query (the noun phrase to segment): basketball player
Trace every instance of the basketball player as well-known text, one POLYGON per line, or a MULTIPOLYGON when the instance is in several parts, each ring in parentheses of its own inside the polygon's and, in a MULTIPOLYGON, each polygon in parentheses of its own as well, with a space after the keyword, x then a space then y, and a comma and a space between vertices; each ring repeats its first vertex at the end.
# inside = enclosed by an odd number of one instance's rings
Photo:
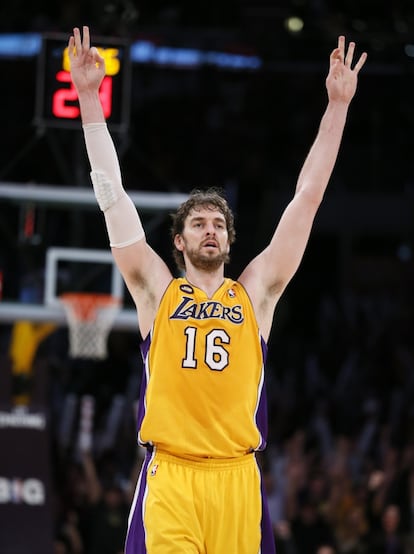
POLYGON ((175 279, 164 262, 148 245, 137 211, 123 188, 117 156, 106 125, 98 93, 99 86, 105 74, 104 60, 90 43, 88 26, 81 33, 77 27, 68 41, 72 78, 78 94, 92 181, 98 204, 104 214, 113 255, 137 307, 145 372, 142 381, 138 419, 138 440, 146 449, 146 457, 138 481, 129 519, 125 554, 249 554, 274 552, 274 542, 255 453, 264 448, 266 441, 266 402, 263 383, 266 347, 277 302, 300 264, 316 213, 330 178, 338 152, 350 102, 356 90, 358 73, 366 60, 365 52, 353 67, 354 45, 351 41, 345 53, 345 39, 341 36, 330 58, 330 67, 326 82, 328 102, 317 136, 299 176, 295 194, 285 211, 268 246, 248 264, 236 281, 226 277, 224 270, 235 235, 232 214, 225 199, 214 190, 194 192, 178 210, 173 222, 172 233, 176 259, 185 276, 175 279))

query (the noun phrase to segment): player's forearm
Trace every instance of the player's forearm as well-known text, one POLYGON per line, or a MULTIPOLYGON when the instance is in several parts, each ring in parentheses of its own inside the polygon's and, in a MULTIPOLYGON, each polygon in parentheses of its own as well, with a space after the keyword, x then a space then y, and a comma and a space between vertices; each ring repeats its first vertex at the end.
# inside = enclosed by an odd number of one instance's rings
POLYGON ((92 123, 104 123, 105 121, 103 110, 98 91, 86 91, 78 93, 79 105, 80 105, 81 117, 83 125, 86 125, 92 123))
MULTIPOLYGON (((83 128, 87 152, 92 172, 92 181, 94 174, 104 174, 107 180, 111 182, 113 187, 115 188, 115 192, 119 193, 123 188, 120 168, 117 153, 111 136, 109 132, 105 121, 97 122, 83 123, 83 128)), ((100 207, 105 211, 106 207, 100 207)))
POLYGON ((317 203, 321 201, 335 165, 339 150, 346 121, 349 104, 341 102, 329 102, 321 121, 317 136, 308 154, 299 176, 296 189, 296 193, 301 192, 305 192, 317 203))

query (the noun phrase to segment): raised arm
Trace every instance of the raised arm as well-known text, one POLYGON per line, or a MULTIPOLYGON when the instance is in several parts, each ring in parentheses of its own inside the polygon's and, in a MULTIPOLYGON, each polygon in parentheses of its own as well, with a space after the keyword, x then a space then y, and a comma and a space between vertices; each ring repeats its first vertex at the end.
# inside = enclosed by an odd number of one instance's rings
POLYGON ((252 300, 263 336, 267 338, 270 332, 275 307, 281 295, 298 268, 303 256, 317 210, 322 200, 336 161, 340 145, 350 103, 356 91, 358 74, 366 59, 366 53, 362 54, 357 63, 352 67, 355 44, 351 42, 345 55, 345 38, 341 35, 338 40, 338 47, 331 53, 329 71, 326 81, 328 104, 321 121, 318 133, 301 170, 297 183, 294 197, 285 210, 278 224, 275 232, 269 244, 246 268, 240 277, 252 300))
POLYGON ((172 276, 166 265, 147 243, 141 221, 134 205, 124 189, 117 154, 111 137, 108 130, 99 96, 99 87, 105 75, 105 64, 97 49, 90 46, 89 28, 84 25, 82 37, 79 29, 75 28, 68 44, 72 82, 77 90, 87 151, 91 167, 91 177, 97 201, 104 214, 110 243, 115 260, 137 307, 140 330, 143 337, 147 335, 151 327, 160 300, 172 276))

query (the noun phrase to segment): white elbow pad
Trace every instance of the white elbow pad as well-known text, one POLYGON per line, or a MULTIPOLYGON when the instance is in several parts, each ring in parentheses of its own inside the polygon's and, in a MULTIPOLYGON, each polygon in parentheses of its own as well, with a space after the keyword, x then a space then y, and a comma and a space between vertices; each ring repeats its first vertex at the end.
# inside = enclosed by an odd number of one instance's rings
POLYGON ((109 180, 104 173, 92 170, 90 174, 96 199, 101 210, 104 212, 116 203, 119 197, 120 188, 118 184, 118 186, 114 186, 114 183, 109 180))

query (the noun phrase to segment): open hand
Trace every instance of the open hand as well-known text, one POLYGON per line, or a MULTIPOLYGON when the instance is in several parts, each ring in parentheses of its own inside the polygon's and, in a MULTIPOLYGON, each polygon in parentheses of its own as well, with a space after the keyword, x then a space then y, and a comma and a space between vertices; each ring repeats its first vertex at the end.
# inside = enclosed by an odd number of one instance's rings
POLYGON ((328 96, 331 101, 338 101, 348 103, 352 100, 356 90, 358 74, 367 59, 367 53, 362 53, 358 61, 352 69, 352 65, 355 47, 355 42, 350 42, 345 56, 345 36, 339 36, 338 41, 338 47, 334 49, 330 56, 330 66, 328 75, 326 81, 328 96))
POLYGON ((101 57, 96 47, 90 47, 89 27, 83 25, 83 39, 81 35, 79 28, 74 28, 72 37, 70 36, 68 44, 68 50, 70 62, 72 80, 78 92, 91 91, 97 91, 105 75, 105 65, 103 57, 101 57))

